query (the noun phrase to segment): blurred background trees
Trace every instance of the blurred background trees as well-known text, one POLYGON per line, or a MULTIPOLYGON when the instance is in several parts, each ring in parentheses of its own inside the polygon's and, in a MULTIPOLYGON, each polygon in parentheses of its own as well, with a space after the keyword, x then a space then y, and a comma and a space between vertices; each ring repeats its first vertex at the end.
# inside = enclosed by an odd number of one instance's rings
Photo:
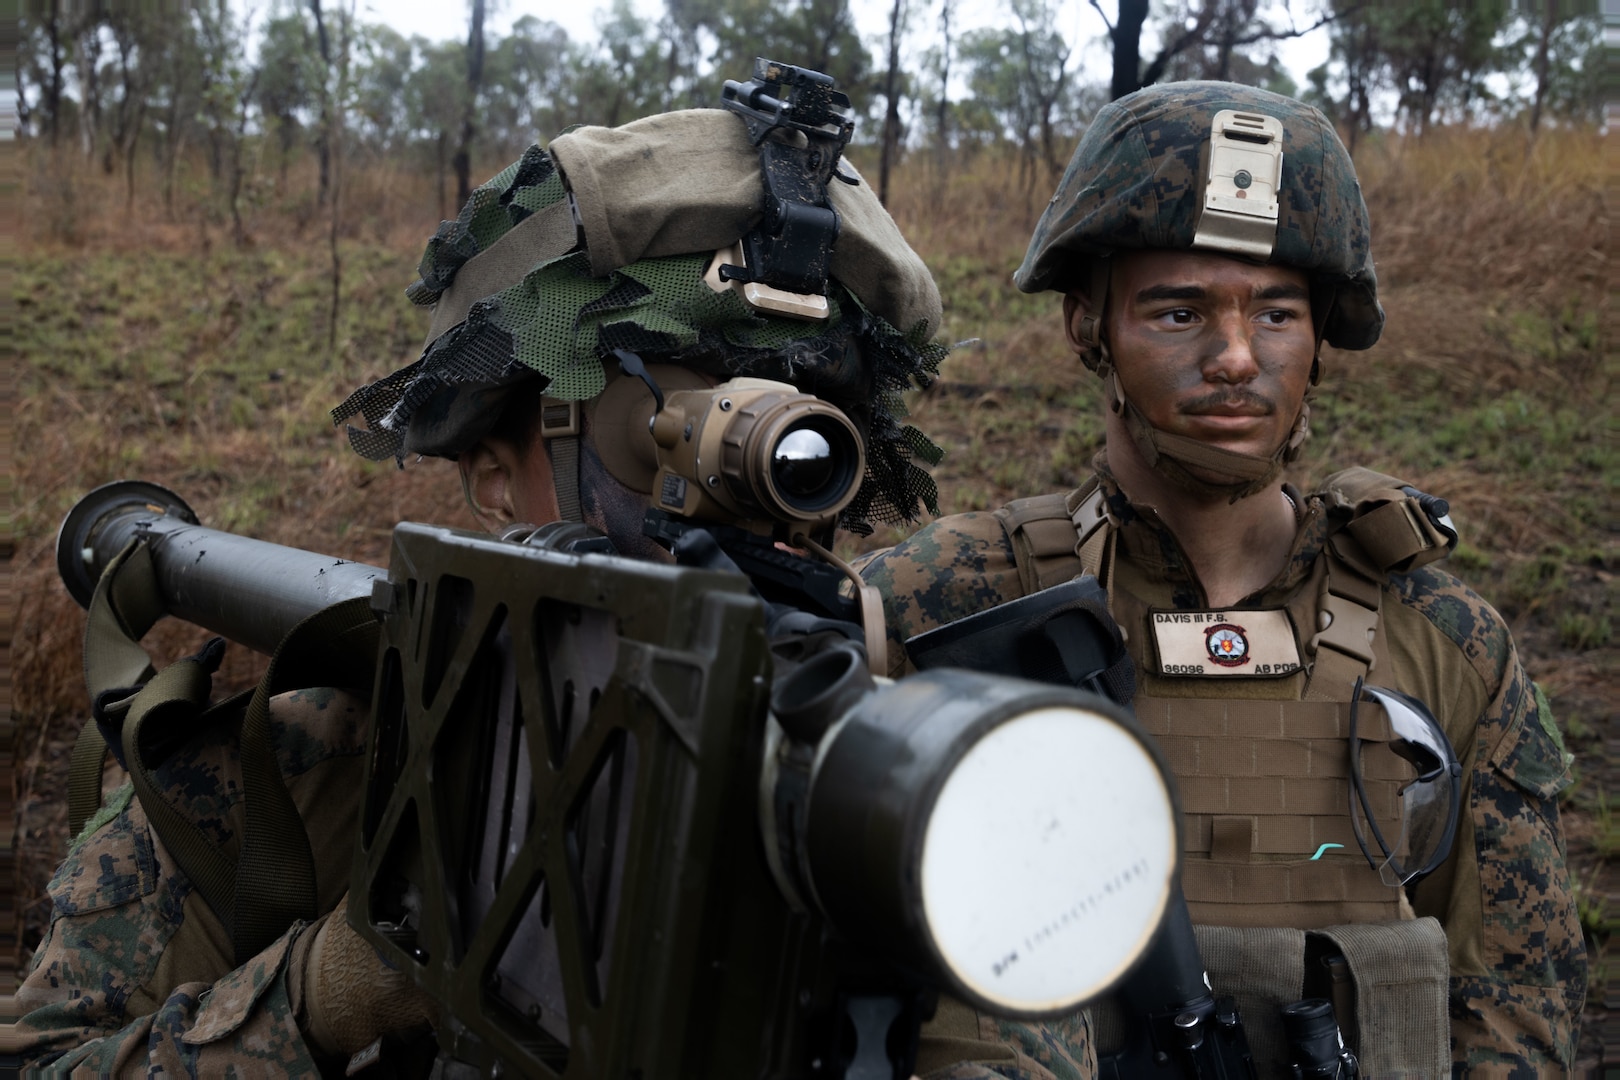
POLYGON ((927 147, 945 169, 961 154, 996 145, 1013 147, 1024 184, 1060 171, 1083 124, 1101 102, 1154 82, 1198 78, 1231 79, 1305 97, 1334 117, 1351 144, 1382 127, 1420 137, 1433 126, 1460 121, 1539 128, 1601 122, 1600 21, 1591 3, 1558 0, 1002 0, 996 20, 964 30, 960 0, 857 0, 883 9, 888 30, 863 41, 850 0, 665 0, 661 17, 647 17, 627 0, 614 0, 598 14, 596 37, 582 41, 541 16, 523 15, 503 33, 489 30, 483 0, 447 12, 444 40, 431 41, 360 20, 341 0, 278 0, 267 11, 223 0, 157 5, 32 0, 24 5, 17 77, 20 134, 75 167, 121 176, 127 202, 149 184, 173 216, 181 178, 226 221, 265 198, 306 198, 324 221, 340 160, 385 161, 434 178, 441 217, 482 173, 571 124, 619 124, 664 108, 716 105, 723 78, 746 78, 756 55, 788 60, 835 75, 863 118, 856 137, 879 150, 884 174, 900 156, 927 147), (1308 34, 1328 36, 1330 58, 1298 84, 1282 62, 1282 44, 1308 34), (1085 5, 1106 24, 1105 41, 1075 41, 1074 28, 1085 5), (205 183, 185 170, 200 161, 205 183))

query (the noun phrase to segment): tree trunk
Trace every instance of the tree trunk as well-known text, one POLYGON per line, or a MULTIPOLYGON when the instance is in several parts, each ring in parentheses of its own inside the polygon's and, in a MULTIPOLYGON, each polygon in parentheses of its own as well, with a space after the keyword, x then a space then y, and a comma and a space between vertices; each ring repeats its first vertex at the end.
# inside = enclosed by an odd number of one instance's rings
POLYGON ((900 117, 897 85, 899 78, 899 49, 904 0, 893 0, 889 36, 888 63, 884 86, 886 105, 880 161, 879 194, 880 203, 886 206, 891 173, 898 150, 900 134, 900 117))
POLYGON ((447 163, 446 152, 448 148, 448 132, 442 128, 438 133, 436 141, 437 181, 438 203, 438 216, 441 221, 447 219, 447 193, 446 189, 447 171, 447 163))
POLYGON ((1556 14, 1559 0, 1543 0, 1543 20, 1537 46, 1535 61, 1536 86, 1529 125, 1533 137, 1538 130, 1544 108, 1550 62, 1550 40, 1557 23, 1556 14))
POLYGON ((949 103, 948 98, 951 51, 951 12, 952 0, 942 0, 940 23, 941 29, 941 77, 936 119, 936 145, 940 166, 944 164, 948 142, 949 103))
POLYGON ((249 78, 237 104, 237 115, 231 153, 231 170, 229 190, 229 208, 233 225, 233 241, 239 250, 247 245, 247 234, 241 217, 239 200, 245 173, 242 158, 251 104, 262 69, 256 67, 249 78))
POLYGON ((338 348, 338 332, 342 279, 342 264, 339 247, 343 180, 345 111, 343 102, 347 101, 356 0, 351 0, 347 11, 339 9, 340 32, 335 91, 336 106, 330 110, 330 147, 333 166, 329 239, 331 271, 331 290, 329 320, 328 349, 325 366, 327 371, 333 368, 338 348))
POLYGON ((126 197, 126 211, 132 211, 135 193, 136 155, 147 106, 144 94, 137 102, 130 135, 124 154, 126 197))
POLYGON ((324 207, 329 197, 331 183, 332 119, 331 85, 332 65, 330 38, 326 26, 320 0, 309 0, 309 5, 316 27, 318 53, 322 61, 319 120, 320 132, 317 142, 318 176, 317 207, 324 207))
POLYGON ((1120 0, 1117 24, 1110 33, 1113 47, 1113 68, 1110 91, 1111 100, 1116 100, 1141 88, 1140 35, 1148 13, 1148 0, 1120 0))
POLYGON ((51 77, 42 92, 42 105, 50 126, 50 142, 53 147, 58 144, 60 132, 61 104, 64 80, 65 58, 61 40, 61 23, 60 0, 51 0, 46 26, 49 38, 51 77))
POLYGON ((171 60, 168 80, 170 84, 169 97, 163 118, 165 127, 164 138, 161 150, 162 196, 165 213, 168 220, 174 221, 174 191, 177 178, 178 165, 185 137, 181 122, 183 100, 187 92, 186 72, 183 64, 171 60))
POLYGON ((474 124, 478 96, 481 88, 485 55, 484 34, 485 0, 471 0, 471 12, 467 54, 467 96, 463 112, 459 144, 454 157, 454 167, 457 175, 458 205, 464 205, 470 196, 470 148, 476 129, 474 124))
POLYGON ((99 61, 101 44, 99 19, 94 13, 84 16, 77 36, 78 46, 76 61, 81 98, 79 113, 81 145, 81 151, 87 161, 93 159, 99 134, 100 106, 99 61))

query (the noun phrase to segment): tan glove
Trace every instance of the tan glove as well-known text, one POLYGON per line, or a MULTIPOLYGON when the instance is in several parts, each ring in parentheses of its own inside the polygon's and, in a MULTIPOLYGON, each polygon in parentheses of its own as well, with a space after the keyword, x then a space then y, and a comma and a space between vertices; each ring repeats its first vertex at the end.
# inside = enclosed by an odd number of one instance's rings
POLYGON ((371 943, 360 937, 347 921, 347 894, 324 920, 308 929, 303 938, 310 941, 302 963, 300 1026, 316 1050, 327 1056, 349 1056, 373 1044, 380 1036, 426 1027, 434 1013, 432 1000, 404 972, 388 967, 371 943))

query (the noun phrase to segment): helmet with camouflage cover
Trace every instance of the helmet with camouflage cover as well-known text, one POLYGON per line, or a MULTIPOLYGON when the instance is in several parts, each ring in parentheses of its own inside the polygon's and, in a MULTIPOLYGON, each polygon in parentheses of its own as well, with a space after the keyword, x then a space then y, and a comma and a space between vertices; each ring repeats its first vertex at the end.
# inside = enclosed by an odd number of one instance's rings
POLYGON ((1086 294, 1088 311, 1078 330, 1083 360, 1106 379, 1110 407, 1122 414, 1147 463, 1186 489, 1238 498, 1264 488, 1298 453, 1308 428, 1308 406, 1303 403, 1289 438, 1267 457, 1237 454, 1155 430, 1123 396, 1113 375, 1103 325, 1112 254, 1141 249, 1175 249, 1223 255, 1305 271, 1311 283, 1311 305, 1316 339, 1350 351, 1371 348, 1378 340, 1384 320, 1369 252, 1369 216, 1348 154, 1328 119, 1310 105, 1253 87, 1217 82, 1186 82, 1151 86, 1106 105, 1089 125, 1036 229, 1014 282, 1025 293, 1049 289, 1086 294), (1232 483, 1210 483, 1187 471, 1189 465, 1236 478, 1232 483))
MULTIPOLYGON (((592 408, 620 370, 615 358, 629 353, 652 364, 678 365, 718 379, 746 376, 789 382, 838 406, 856 422, 866 441, 867 477, 839 523, 864 532, 872 521, 914 520, 920 503, 937 513, 935 484, 917 462, 935 463, 941 452, 920 431, 904 423, 903 390, 930 382, 946 350, 931 340, 942 320, 939 293, 926 268, 868 187, 846 162, 825 197, 837 215, 836 238, 827 268, 825 317, 805 319, 757 306, 711 272, 762 217, 762 155, 736 114, 719 110, 691 110, 654 116, 616 128, 576 127, 523 157, 473 192, 456 221, 443 223, 427 246, 409 299, 433 307, 433 323, 420 359, 353 394, 333 411, 334 421, 365 420, 347 429, 354 450, 374 460, 418 454, 454 458, 489 433, 509 403, 543 398, 545 413, 592 408)), ((562 493, 566 475, 558 481, 564 516, 575 516, 562 493)))
POLYGON ((1254 87, 1218 82, 1185 82, 1152 86, 1105 105, 1087 128, 1056 191, 1035 230, 1014 282, 1024 292, 1086 288, 1098 263, 1116 251, 1152 248, 1204 250, 1302 269, 1312 277, 1318 337, 1337 348, 1360 351, 1376 343, 1384 321, 1369 251, 1370 230, 1366 208, 1350 157, 1328 119, 1313 106, 1254 87), (1268 118, 1280 127, 1281 177, 1272 183, 1257 173, 1223 173, 1216 137, 1254 154, 1270 136, 1268 118), (1216 219, 1253 216, 1254 229, 1221 229, 1216 219), (1215 124, 1227 112, 1238 114, 1238 123, 1215 124), (1244 116, 1257 116, 1262 123, 1243 124, 1244 116))

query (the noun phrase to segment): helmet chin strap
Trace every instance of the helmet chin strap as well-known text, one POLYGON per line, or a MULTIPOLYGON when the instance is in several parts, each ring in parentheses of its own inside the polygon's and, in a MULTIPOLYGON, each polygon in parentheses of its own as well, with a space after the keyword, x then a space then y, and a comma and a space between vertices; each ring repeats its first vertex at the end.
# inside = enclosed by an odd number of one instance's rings
POLYGON ((1150 468, 1182 489, 1204 497, 1227 497, 1231 503, 1265 489, 1277 479, 1285 465, 1298 457, 1309 430, 1309 404, 1303 401, 1287 439, 1269 456, 1240 453, 1213 446, 1192 438, 1154 428, 1140 411, 1124 397, 1115 372, 1110 371, 1104 380, 1108 408, 1121 418, 1144 461, 1150 468), (1205 480, 1191 472, 1194 468, 1237 478, 1225 483, 1205 480))

